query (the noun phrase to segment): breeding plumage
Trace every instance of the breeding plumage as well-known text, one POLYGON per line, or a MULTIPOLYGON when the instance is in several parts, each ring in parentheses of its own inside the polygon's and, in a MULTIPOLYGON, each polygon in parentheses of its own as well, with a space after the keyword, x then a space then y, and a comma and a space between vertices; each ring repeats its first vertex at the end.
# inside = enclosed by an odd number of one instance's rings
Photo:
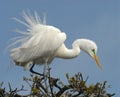
POLYGON ((41 22, 41 21, 37 13, 35 12, 34 16, 33 16, 28 13, 23 12, 23 16, 25 20, 25 22, 22 21, 16 18, 14 19, 16 20, 20 23, 26 26, 26 31, 22 31, 18 30, 18 32, 25 36, 23 37, 25 38, 18 39, 14 44, 18 43, 21 44, 17 47, 13 48, 10 50, 11 56, 16 65, 24 66, 24 67, 28 66, 32 64, 39 64, 37 65, 46 64, 50 64, 55 57, 57 57, 67 59, 73 58, 78 56, 81 50, 85 51, 87 53, 93 58, 94 58, 99 67, 101 67, 101 64, 100 64, 96 55, 97 51, 97 47, 95 43, 93 41, 86 39, 78 39, 74 41, 72 45, 72 49, 68 49, 65 45, 64 42, 66 39, 66 34, 59 29, 53 26, 47 25, 41 22))

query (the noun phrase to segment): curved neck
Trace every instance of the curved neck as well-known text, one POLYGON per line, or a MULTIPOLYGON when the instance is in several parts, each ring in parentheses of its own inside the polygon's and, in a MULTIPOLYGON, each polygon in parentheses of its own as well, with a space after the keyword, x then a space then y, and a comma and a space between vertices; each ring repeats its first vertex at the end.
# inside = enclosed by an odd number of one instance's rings
POLYGON ((55 56, 61 58, 66 59, 70 59, 78 56, 80 52, 80 48, 78 47, 72 47, 72 49, 68 49, 63 43, 62 45, 57 51, 55 56))
POLYGON ((89 41, 85 39, 78 39, 74 41, 72 45, 72 49, 68 49, 63 43, 62 46, 56 51, 56 55, 55 56, 60 58, 69 59, 73 58, 78 56, 80 52, 80 50, 82 50, 86 51, 85 47, 86 49, 86 45, 85 44, 89 41))

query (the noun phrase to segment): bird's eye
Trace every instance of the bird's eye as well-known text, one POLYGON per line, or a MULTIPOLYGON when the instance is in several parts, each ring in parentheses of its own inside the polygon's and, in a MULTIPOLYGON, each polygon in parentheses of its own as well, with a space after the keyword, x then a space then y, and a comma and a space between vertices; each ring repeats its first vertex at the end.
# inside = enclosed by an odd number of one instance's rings
POLYGON ((94 48, 93 50, 92 48, 92 52, 95 54, 96 53, 94 48))

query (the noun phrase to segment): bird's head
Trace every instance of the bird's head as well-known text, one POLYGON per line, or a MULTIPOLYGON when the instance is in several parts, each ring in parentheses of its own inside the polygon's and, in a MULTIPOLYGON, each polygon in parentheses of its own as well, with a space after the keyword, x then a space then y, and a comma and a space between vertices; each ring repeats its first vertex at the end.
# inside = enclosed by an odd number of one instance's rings
POLYGON ((90 55, 96 62, 98 66, 98 67, 102 69, 101 65, 97 56, 97 47, 96 43, 90 40, 85 40, 87 39, 84 40, 83 38, 82 42, 83 40, 82 44, 82 48, 80 48, 89 54, 87 55, 90 55))

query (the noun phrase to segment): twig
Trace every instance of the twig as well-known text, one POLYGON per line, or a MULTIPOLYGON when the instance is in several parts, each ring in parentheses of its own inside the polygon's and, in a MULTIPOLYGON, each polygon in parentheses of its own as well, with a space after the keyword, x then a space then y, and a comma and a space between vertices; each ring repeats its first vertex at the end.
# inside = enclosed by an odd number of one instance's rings
POLYGON ((60 89, 61 90, 57 92, 56 97, 60 97, 65 91, 72 88, 72 85, 65 85, 64 87, 60 89))

